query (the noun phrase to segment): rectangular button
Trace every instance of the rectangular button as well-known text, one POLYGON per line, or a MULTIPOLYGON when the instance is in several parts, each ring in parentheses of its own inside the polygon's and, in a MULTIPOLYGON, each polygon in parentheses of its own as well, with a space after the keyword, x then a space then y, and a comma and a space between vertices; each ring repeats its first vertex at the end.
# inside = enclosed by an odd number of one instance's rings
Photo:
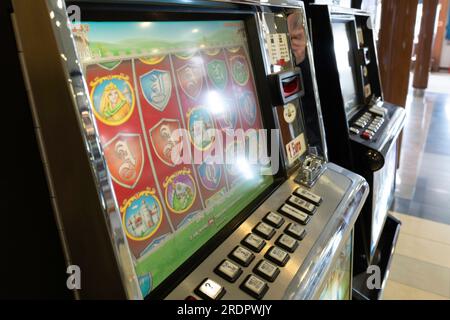
POLYGON ((285 230, 286 234, 287 234, 293 237, 298 240, 303 240, 306 235, 306 231, 300 224, 294 223, 290 223, 285 230))
POLYGON ((254 269, 254 272, 258 275, 267 280, 271 282, 275 281, 276 277, 279 275, 280 271, 278 267, 272 263, 265 260, 261 260, 254 269))
POLYGON ((317 210, 316 206, 294 195, 293 195, 289 197, 287 201, 288 202, 294 206, 307 213, 311 215, 313 215, 317 210))
POLYGON ((273 212, 269 212, 263 219, 263 221, 264 221, 270 225, 271 225, 276 228, 280 228, 283 224, 285 220, 284 221, 283 217, 278 214, 273 212))
POLYGON ((233 283, 237 280, 242 273, 242 269, 239 266, 232 262, 228 260, 224 260, 215 270, 216 273, 225 279, 233 283))
POLYGON ((285 251, 277 247, 271 247, 273 248, 269 249, 265 256, 267 259, 275 263, 280 266, 284 267, 290 258, 289 254, 285 251))
POLYGON ((323 199, 319 196, 311 192, 304 188, 300 187, 294 191, 294 193, 295 195, 314 204, 314 205, 318 206, 321 204, 322 200, 323 199))
POLYGON ((246 267, 253 261, 255 257, 253 253, 247 249, 243 247, 239 246, 237 246, 229 256, 230 258, 239 263, 243 266, 246 267))
POLYGON ((260 222, 253 230, 253 232, 259 235, 264 238, 264 239, 269 240, 274 236, 276 232, 274 228, 267 224, 263 222, 260 222))
POLYGON ((253 275, 249 275, 246 279, 241 285, 241 289, 257 299, 261 299, 264 296, 268 289, 268 286, 266 282, 257 277, 253 275))
POLYGON ((263 249, 266 244, 266 243, 263 238, 260 237, 252 233, 250 234, 249 234, 242 240, 242 244, 243 244, 254 251, 258 253, 263 249))
POLYGON ((290 218, 304 225, 305 225, 309 222, 310 218, 310 216, 303 212, 287 204, 285 204, 280 208, 280 212, 290 218))
POLYGON ((288 235, 283 234, 277 239, 276 244, 277 245, 282 248, 292 253, 297 249, 298 245, 298 241, 292 237, 288 235))
POLYGON ((221 285, 214 281, 210 279, 205 279, 202 283, 196 290, 196 294, 205 299, 216 300, 218 300, 222 298, 225 293, 225 289, 221 285))

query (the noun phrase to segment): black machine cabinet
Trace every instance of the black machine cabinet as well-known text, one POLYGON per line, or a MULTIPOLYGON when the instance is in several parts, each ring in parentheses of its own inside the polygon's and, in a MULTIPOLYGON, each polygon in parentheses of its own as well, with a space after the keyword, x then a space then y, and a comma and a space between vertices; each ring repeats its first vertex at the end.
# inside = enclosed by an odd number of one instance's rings
POLYGON ((397 141, 405 120, 404 109, 384 101, 380 80, 375 42, 369 14, 359 10, 325 5, 312 4, 306 7, 310 25, 319 92, 325 126, 330 160, 364 176, 370 184, 371 192, 357 224, 355 239, 354 280, 354 298, 377 299, 381 297, 389 266, 389 262, 395 245, 400 223, 387 213, 393 199, 397 161, 397 141), (366 285, 367 269, 371 264, 379 266, 384 277, 383 286, 375 290, 368 290, 366 285))

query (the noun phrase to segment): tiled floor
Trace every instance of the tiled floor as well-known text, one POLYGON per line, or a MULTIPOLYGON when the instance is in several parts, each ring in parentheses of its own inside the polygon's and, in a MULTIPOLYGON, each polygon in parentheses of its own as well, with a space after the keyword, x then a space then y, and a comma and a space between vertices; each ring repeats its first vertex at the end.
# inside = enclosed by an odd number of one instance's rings
POLYGON ((413 97, 412 92, 408 99, 408 113, 404 136, 400 168, 397 175, 397 185, 395 195, 395 201, 392 208, 393 212, 403 223, 391 268, 390 276, 384 294, 384 299, 450 299, 450 74, 433 74, 430 79, 429 88, 423 98, 413 97))

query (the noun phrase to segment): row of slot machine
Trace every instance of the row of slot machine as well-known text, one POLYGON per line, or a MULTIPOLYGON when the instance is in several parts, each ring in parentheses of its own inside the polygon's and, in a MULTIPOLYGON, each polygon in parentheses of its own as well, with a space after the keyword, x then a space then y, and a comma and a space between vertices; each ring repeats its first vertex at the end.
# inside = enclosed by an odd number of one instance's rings
POLYGON ((48 194, 61 243, 54 246, 71 270, 81 270, 81 288, 71 288, 75 298, 211 300, 228 299, 380 299, 400 225, 388 212, 395 183, 397 140, 405 119, 404 110, 383 101, 374 36, 369 13, 354 9, 295 1, 201 1, 113 0, 103 1, 11 0, 9 8, 18 54, 42 161, 38 164, 45 173, 48 194), (378 265, 384 279, 377 289, 367 289, 368 267, 378 265))

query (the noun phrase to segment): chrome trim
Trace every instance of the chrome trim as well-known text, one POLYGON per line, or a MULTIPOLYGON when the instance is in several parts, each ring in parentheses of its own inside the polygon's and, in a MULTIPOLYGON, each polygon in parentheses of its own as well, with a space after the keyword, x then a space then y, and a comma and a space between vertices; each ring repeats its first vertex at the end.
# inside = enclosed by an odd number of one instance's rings
POLYGON ((333 261, 336 253, 341 251, 352 231, 355 222, 358 217, 361 210, 369 193, 369 187, 366 181, 357 175, 339 167, 333 163, 329 163, 328 168, 339 171, 351 180, 350 192, 346 194, 323 231, 320 237, 316 242, 299 270, 294 277, 283 298, 283 299, 308 300, 318 298, 320 288, 322 283, 333 266, 333 261))
MULTIPOLYGON (((389 127, 385 131, 379 144, 380 148, 380 152, 385 156, 390 149, 392 144, 397 138, 400 134, 405 124, 406 120, 406 112, 404 108, 399 107, 395 106, 396 109, 392 117, 389 121, 389 127)), ((380 105, 386 104, 391 105, 391 104, 385 102, 381 102, 380 105)))
POLYGON ((314 93, 317 107, 317 112, 319 125, 323 151, 323 157, 327 163, 329 161, 328 154, 326 139, 326 134, 324 124, 323 115, 321 107, 318 84, 317 85, 315 66, 313 50, 313 44, 310 35, 308 22, 305 10, 304 4, 305 3, 301 2, 301 10, 304 17, 304 21, 305 31, 307 39, 307 50, 308 58, 310 63, 310 67, 314 93))
POLYGON ((65 27, 59 27, 52 23, 54 35, 61 52, 65 57, 63 65, 68 76, 67 85, 73 95, 73 104, 78 112, 80 127, 90 161, 93 176, 97 184, 98 195, 102 204, 104 212, 104 217, 109 223, 109 232, 126 293, 129 299, 143 299, 135 269, 132 256, 128 246, 126 237, 122 227, 122 221, 118 204, 115 195, 111 176, 108 169, 99 137, 99 133, 96 125, 88 90, 70 27, 70 23, 68 19, 66 6, 63 1, 55 0, 46 0, 49 10, 49 17, 52 10, 55 14, 55 19, 59 18, 63 21, 66 21, 65 27))
MULTIPOLYGON (((77 118, 80 132, 83 140, 92 177, 95 183, 103 214, 120 275, 125 292, 113 292, 110 296, 118 296, 125 295, 130 299, 143 299, 125 235, 121 227, 122 221, 118 204, 115 198, 112 182, 103 153, 89 98, 89 94, 79 61, 68 18, 64 1, 58 0, 34 0, 33 4, 39 11, 33 14, 40 15, 35 19, 50 29, 44 30, 55 39, 47 39, 55 42, 58 48, 60 59, 55 61, 56 69, 60 68, 58 75, 63 74, 66 82, 60 85, 65 87, 70 95, 71 105, 77 118)), ((13 0, 14 10, 26 17, 25 11, 28 10, 29 1, 25 0, 13 0)), ((63 220, 64 212, 54 191, 51 196, 59 222, 63 220)), ((61 240, 67 251, 66 255, 70 258, 70 244, 63 235, 61 240)), ((52 176, 46 167, 47 177, 52 190, 58 189, 53 184, 52 176)), ((44 143, 40 143, 41 152, 45 160, 47 151, 44 143)), ((35 77, 39 70, 35 66, 25 64, 29 72, 34 67, 35 77)), ((43 109, 55 106, 45 105, 46 101, 40 101, 39 108, 43 109)), ((79 228, 78 226, 64 225, 61 229, 64 235, 64 228, 79 228)), ((33 22, 22 21, 22 26, 33 22)), ((41 123, 42 128, 47 124, 41 123)), ((77 264, 77 260, 70 262, 77 264)), ((56 135, 62 132, 55 132, 56 135)), ((34 111, 36 119, 38 117, 34 111)))
MULTIPOLYGON (((96 0, 95 3, 103 3, 107 4, 114 3, 139 4, 159 4, 182 5, 186 6, 188 5, 192 6, 198 5, 202 5, 213 2, 219 3, 242 4, 246 5, 267 6, 272 6, 290 8, 297 8, 302 1, 298 0, 96 0)), ((74 2, 91 2, 93 1, 87 0, 75 0, 74 2)))
POLYGON ((386 218, 387 221, 387 219, 391 219, 398 224, 393 238, 391 250, 389 254, 389 258, 388 263, 386 267, 386 273, 383 279, 379 295, 379 300, 382 300, 387 283, 388 279, 389 279, 390 269, 393 259, 393 257, 395 253, 396 246, 399 238, 401 225, 402 225, 402 222, 392 215, 388 214, 386 218))

